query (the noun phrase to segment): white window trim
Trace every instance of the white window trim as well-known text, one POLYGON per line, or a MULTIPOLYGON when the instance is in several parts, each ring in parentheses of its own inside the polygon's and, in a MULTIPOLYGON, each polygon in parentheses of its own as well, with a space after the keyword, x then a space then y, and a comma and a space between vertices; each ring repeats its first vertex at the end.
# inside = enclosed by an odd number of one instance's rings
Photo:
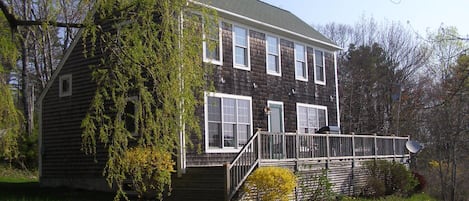
MULTIPOLYGON (((252 97, 248 96, 245 96, 228 94, 212 92, 205 92, 204 95, 204 116, 205 130, 204 134, 205 142, 205 152, 208 153, 238 153, 242 148, 243 147, 237 148, 230 148, 232 147, 224 148, 211 149, 209 148, 208 129, 208 97, 227 98, 242 100, 247 100, 249 101, 250 109, 250 122, 249 122, 251 126, 249 131, 249 135, 248 139, 253 135, 252 131, 253 129, 252 124, 253 126, 252 105, 252 97)), ((223 127, 222 129, 222 134, 223 132, 223 127)), ((223 119, 223 115, 222 113, 222 117, 223 119)))
MULTIPOLYGON (((219 42, 219 60, 215 60, 211 58, 207 58, 206 53, 206 51, 207 45, 205 31, 203 34, 203 62, 209 63, 217 65, 223 65, 223 55, 222 32, 222 21, 219 21, 218 24, 218 32, 219 38, 218 36, 219 42)), ((202 25, 204 29, 204 22, 202 25)))
MULTIPOLYGON (((267 105, 270 109, 270 105, 272 104, 277 105, 281 105, 282 109, 281 118, 283 124, 282 127, 283 131, 281 132, 285 132, 285 128, 284 111, 284 106, 283 102, 277 101, 273 101, 269 100, 267 101, 267 105)), ((271 132, 271 123, 270 119, 271 117, 269 113, 268 118, 268 131, 271 132)))
POLYGON ((244 26, 241 26, 236 24, 232 24, 232 52, 233 67, 237 69, 245 70, 249 71, 251 70, 250 63, 250 33, 250 29, 244 26), (236 39, 235 30, 234 32, 235 27, 238 27, 246 30, 246 35, 247 45, 246 49, 247 53, 247 66, 241 65, 236 64, 236 58, 235 60, 236 54, 236 39))
POLYGON ((313 108, 318 109, 325 110, 325 118, 326 126, 329 125, 328 120, 328 113, 327 106, 318 105, 310 104, 301 103, 297 103, 296 105, 296 109, 297 127, 297 133, 299 130, 299 111, 299 107, 313 108))
POLYGON ((72 88, 73 90, 72 83, 72 74, 66 74, 64 75, 60 75, 59 78, 59 97, 64 97, 73 95, 72 94, 72 88), (64 93, 63 90, 63 80, 69 80, 69 88, 68 92, 64 93))
POLYGON ((303 44, 294 42, 294 48, 293 46, 294 54, 294 60, 295 78, 296 80, 303 81, 307 82, 308 80, 308 64, 307 59, 308 61, 307 54, 307 46, 303 44), (297 74, 296 67, 296 63, 297 59, 296 56, 296 49, 295 47, 296 45, 303 46, 304 52, 303 52, 305 60, 304 63, 305 63, 305 67, 306 77, 301 77, 298 75, 297 74))
POLYGON ((315 48, 313 48, 313 52, 314 70, 314 80, 315 84, 324 85, 326 85, 326 75, 325 56, 325 51, 315 48), (323 72, 322 70, 324 81, 317 80, 316 77, 316 51, 318 51, 322 52, 322 62, 323 72))
POLYGON ((265 34, 266 50, 266 70, 267 74, 277 76, 281 76, 281 51, 280 38, 276 36, 274 36, 270 34, 265 34), (279 72, 271 71, 269 71, 268 66, 268 61, 269 51, 268 46, 268 42, 267 38, 269 37, 276 38, 277 40, 278 55, 277 53, 278 60, 277 58, 278 64, 279 72))

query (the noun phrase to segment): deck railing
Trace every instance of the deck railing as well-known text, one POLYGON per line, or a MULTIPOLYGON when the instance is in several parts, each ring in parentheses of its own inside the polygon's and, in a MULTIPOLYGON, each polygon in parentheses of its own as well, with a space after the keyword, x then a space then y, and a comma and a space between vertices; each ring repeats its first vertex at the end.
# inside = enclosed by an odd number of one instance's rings
POLYGON ((405 144, 409 139, 409 137, 386 136, 370 135, 346 134, 311 134, 289 133, 275 133, 259 131, 251 137, 232 162, 226 165, 226 183, 225 188, 226 196, 226 200, 231 200, 246 179, 253 170, 263 162, 288 161, 311 160, 361 159, 394 158, 408 157, 405 144))
POLYGON ((226 165, 226 177, 225 184, 226 200, 231 200, 231 199, 239 189, 243 183, 252 171, 258 166, 260 158, 259 146, 260 144, 260 138, 259 131, 250 138, 246 144, 232 162, 226 165))
POLYGON ((310 134, 288 133, 278 133, 260 132, 261 152, 261 160, 272 160, 285 159, 283 160, 310 159, 318 160, 327 159, 352 159, 375 158, 381 158, 402 157, 406 155, 406 151, 405 144, 409 138, 407 137, 387 136, 347 134, 310 134))

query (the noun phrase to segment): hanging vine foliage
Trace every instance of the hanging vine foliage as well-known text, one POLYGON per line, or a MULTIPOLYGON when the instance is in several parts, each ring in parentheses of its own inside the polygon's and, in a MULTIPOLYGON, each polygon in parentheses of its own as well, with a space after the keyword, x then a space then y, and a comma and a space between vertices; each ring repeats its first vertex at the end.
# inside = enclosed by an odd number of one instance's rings
POLYGON ((12 33, 3 13, 0 13, 0 86, 0 157, 5 158, 11 161, 19 156, 18 145, 18 139, 20 136, 23 120, 23 116, 15 105, 12 92, 7 78, 10 76, 10 71, 15 64, 19 53, 13 40, 12 33))
MULTIPOLYGON (((138 0, 97 0, 95 4, 95 14, 88 19, 84 33, 85 41, 91 41, 92 46, 97 47, 86 53, 89 56, 102 50, 103 56, 100 64, 92 67, 92 78, 98 85, 88 113, 82 122, 82 150, 88 154, 96 154, 96 148, 101 142, 106 148, 108 157, 104 171, 109 186, 116 185, 118 191, 115 200, 127 198, 123 189, 123 182, 129 179, 142 194, 149 190, 157 192, 158 197, 162 198, 162 193, 171 183, 171 173, 174 169, 171 154, 178 150, 180 132, 186 133, 185 138, 191 133, 201 137, 198 119, 195 115, 195 110, 203 98, 203 90, 208 84, 203 78, 208 72, 202 65, 202 42, 201 15, 216 15, 183 0, 138 0), (138 159, 131 159, 130 155, 140 156, 138 159), (129 125, 130 118, 133 125, 129 125), (145 168, 140 167, 145 163, 145 168), (154 156, 160 156, 157 160, 154 156)), ((216 18, 211 17, 205 24, 214 22, 216 18)), ((205 29, 206 35, 211 30, 205 29)))

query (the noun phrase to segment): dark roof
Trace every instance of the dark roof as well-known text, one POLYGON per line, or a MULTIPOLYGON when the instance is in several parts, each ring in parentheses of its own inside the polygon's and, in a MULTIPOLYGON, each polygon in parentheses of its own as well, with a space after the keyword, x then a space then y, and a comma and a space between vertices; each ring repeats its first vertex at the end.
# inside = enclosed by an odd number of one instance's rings
POLYGON ((293 32, 297 33, 302 35, 337 47, 337 45, 326 37, 317 31, 309 25, 299 18, 290 12, 286 10, 279 8, 259 0, 194 0, 201 3, 210 5, 216 8, 228 11, 239 15, 268 24, 293 32))

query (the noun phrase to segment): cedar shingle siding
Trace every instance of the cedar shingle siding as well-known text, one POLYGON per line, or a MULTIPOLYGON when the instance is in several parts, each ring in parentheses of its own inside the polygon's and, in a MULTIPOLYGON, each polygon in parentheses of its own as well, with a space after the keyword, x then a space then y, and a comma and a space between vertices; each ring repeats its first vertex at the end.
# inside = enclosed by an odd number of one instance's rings
MULTIPOLYGON (((308 82, 295 80, 294 42, 298 42, 288 38, 289 34, 279 35, 281 65, 281 76, 268 75, 266 71, 266 33, 259 27, 249 30, 250 71, 233 68, 233 48, 232 27, 231 23, 222 21, 222 30, 223 65, 214 67, 212 78, 216 92, 235 95, 248 96, 252 98, 252 124, 253 134, 257 129, 268 130, 268 117, 263 113, 268 100, 284 102, 284 123, 286 132, 296 132, 297 125, 296 103, 302 103, 327 106, 328 118, 329 125, 337 125, 337 115, 334 56, 332 52, 324 51, 325 57, 326 85, 319 85, 314 83, 314 63, 313 58, 315 45, 324 48, 324 43, 318 44, 314 42, 302 43, 307 50, 308 82), (291 90, 295 89, 296 93, 292 95, 291 90), (224 82, 219 81, 223 78, 224 82)), ((86 156, 81 150, 81 121, 85 116, 95 92, 96 87, 91 78, 90 65, 99 65, 100 54, 90 58, 84 58, 82 41, 80 39, 59 71, 57 78, 61 75, 72 74, 72 96, 59 97, 59 79, 55 79, 42 100, 42 113, 41 184, 49 186, 62 185, 103 190, 109 190, 102 175, 107 153, 102 146, 98 147, 96 159, 99 163, 95 163, 93 156, 86 156)), ((187 166, 219 166, 232 160, 236 154, 232 153, 204 153, 198 154, 195 149, 189 149, 187 156, 187 166)), ((194 145, 200 145, 203 153, 205 149, 205 135, 204 108, 200 107, 197 111, 202 131, 202 139, 193 138, 194 145)), ((318 36, 320 41, 323 36, 312 30, 312 36, 318 36)), ((275 12, 286 12, 280 9, 275 12)), ((250 1, 258 5, 258 1, 250 1)), ((337 47, 329 47, 331 51, 337 47)), ((323 42, 329 44, 329 40, 323 42)))

